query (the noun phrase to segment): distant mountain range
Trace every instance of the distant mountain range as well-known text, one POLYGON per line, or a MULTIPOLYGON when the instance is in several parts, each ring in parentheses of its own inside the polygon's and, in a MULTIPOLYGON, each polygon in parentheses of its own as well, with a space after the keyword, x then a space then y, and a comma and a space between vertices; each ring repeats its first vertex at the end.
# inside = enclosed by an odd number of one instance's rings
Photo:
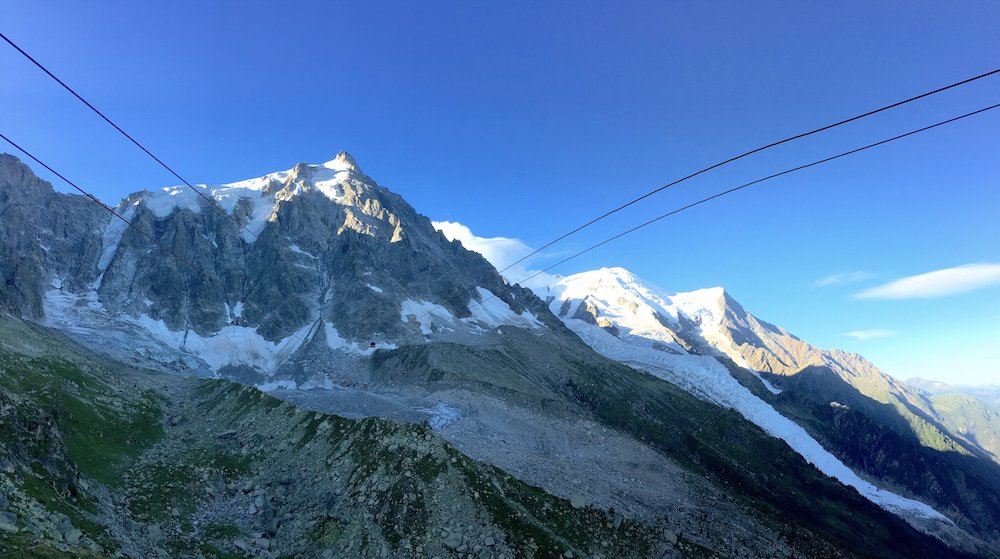
POLYGON ((917 389, 933 395, 944 394, 962 394, 978 398, 988 405, 995 407, 1000 407, 1000 385, 954 385, 938 381, 927 380, 920 378, 912 378, 905 381, 911 386, 917 389))
POLYGON ((996 408, 976 395, 939 394, 894 380, 857 354, 818 348, 751 315, 722 288, 672 294, 615 267, 578 274, 534 291, 507 283, 482 256, 447 238, 403 199, 377 183, 345 152, 331 160, 224 185, 197 185, 222 211, 183 186, 132 194, 115 206, 129 226, 82 197, 57 193, 13 156, 0 155, 0 295, 7 360, 0 396, 30 405, 18 421, 55 432, 42 447, 20 438, 3 446, 5 490, 14 496, 2 505, 0 545, 16 546, 23 534, 36 534, 48 546, 99 555, 119 551, 133 557, 190 555, 205 540, 202 556, 424 556, 525 557, 576 556, 931 557, 1000 555, 1000 470, 996 408), (148 438, 113 447, 101 459, 134 472, 124 485, 90 466, 98 445, 74 447, 90 426, 103 438, 111 416, 151 430, 148 438), (181 494, 154 479, 160 467, 184 469, 184 436, 225 457, 202 473, 225 481, 181 494), (289 485, 277 464, 301 468, 312 481, 336 463, 357 508, 346 508, 333 486, 326 505, 289 485), (383 469, 371 457, 398 447, 409 437, 426 437, 434 464, 411 460, 383 469), (198 429, 217 429, 220 439, 201 440, 174 419, 198 413, 198 429), (75 403, 110 407, 107 417, 57 411, 75 403), (269 422, 288 423, 296 441, 274 442, 269 422), (120 410, 148 408, 164 432, 120 410), (22 379, 40 358, 45 372, 34 385, 22 379), (85 521, 99 537, 65 537, 85 521), (420 527, 394 515, 419 509, 420 527), (336 426, 318 447, 300 443, 336 426), (35 385, 61 390, 60 398, 40 397, 35 385), (301 464, 283 461, 294 448, 303 450, 301 464), (45 515, 58 512, 75 520, 64 526, 45 515), (147 392, 127 394, 131 377, 147 392), (37 483, 58 489, 53 496, 36 489, 37 483), (394 421, 426 427, 411 433, 394 421))
POLYGON ((972 397, 954 394, 931 397, 889 376, 857 354, 817 348, 782 329, 755 318, 720 287, 685 293, 671 293, 641 280, 622 268, 611 268, 573 275, 537 292, 549 299, 550 309, 599 353, 667 380, 706 400, 734 409, 772 435, 781 438, 820 469, 888 507, 913 505, 885 492, 885 487, 970 520, 984 529, 998 524, 997 436, 1000 414, 972 397), (957 480, 956 468, 964 473, 957 480))

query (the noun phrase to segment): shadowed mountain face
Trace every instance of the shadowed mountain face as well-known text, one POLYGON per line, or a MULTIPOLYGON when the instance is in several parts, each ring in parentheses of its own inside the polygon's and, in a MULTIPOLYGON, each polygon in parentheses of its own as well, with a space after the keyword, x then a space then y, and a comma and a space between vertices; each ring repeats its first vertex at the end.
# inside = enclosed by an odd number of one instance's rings
POLYGON ((102 247, 100 233, 108 223, 109 214, 82 196, 56 194, 49 183, 38 178, 28 167, 12 156, 0 153, 0 308, 31 318, 43 317, 43 288, 52 276, 66 278, 67 289, 83 291, 99 277, 97 265, 102 247))
MULTIPOLYGON (((320 548, 344 555, 422 557, 427 549, 465 554, 477 544, 495 557, 553 556, 565 549, 609 556, 673 556, 943 557, 984 550, 977 542, 955 543, 960 530, 921 503, 882 508, 819 470, 789 446, 740 414, 594 352, 532 292, 506 283, 481 256, 447 240, 399 196, 381 188, 344 153, 332 161, 202 190, 228 213, 226 217, 182 187, 133 194, 117 206, 120 213, 195 268, 191 269, 136 232, 75 197, 55 193, 14 158, 0 159, 3 308, 57 329, 101 354, 110 366, 227 377, 258 385, 298 406, 285 405, 250 388, 146 379, 160 396, 124 394, 129 381, 97 375, 115 387, 115 410, 175 407, 169 413, 231 428, 202 441, 206 424, 189 433, 172 419, 131 418, 154 440, 124 442, 121 453, 140 451, 151 476, 177 473, 186 465, 181 443, 191 436, 208 452, 224 451, 221 465, 214 458, 197 470, 210 477, 247 473, 242 456, 251 456, 252 479, 272 489, 295 521, 284 533, 256 500, 263 495, 191 479, 182 495, 145 477, 129 480, 135 490, 117 510, 160 527, 116 525, 102 547, 120 546, 142 557, 148 540, 192 542, 187 523, 151 516, 164 499, 180 498, 179 517, 204 504, 213 515, 220 500, 194 498, 204 486, 236 499, 221 533, 208 538, 227 550, 240 549, 229 533, 265 534, 284 550, 319 525, 321 545, 301 552, 318 557, 320 548), (509 469, 518 476, 599 515, 578 515, 483 465, 473 467, 459 452, 509 469), (399 453, 402 439, 420 439, 440 450, 437 434, 453 445, 428 473, 412 469, 421 458, 399 453), (324 463, 361 507, 336 509, 307 492, 311 483, 330 490, 324 463), (629 513, 637 547, 594 551, 601 540, 626 542, 601 532, 621 525, 611 508, 629 513), (430 515, 422 552, 396 513, 419 505, 430 515), (302 412, 304 407, 356 418, 376 416, 428 424, 432 429, 380 422, 347 423, 302 412), (490 531, 494 540, 521 533, 521 547, 501 551, 484 543, 490 531), (305 486, 282 483, 296 468, 305 468, 305 486), (445 462, 457 465, 445 480, 429 476, 445 462), (317 524, 299 526, 296 511, 308 511, 317 524), (167 431, 167 447, 157 443, 156 424, 167 431), (441 495, 467 494, 481 506, 441 495), (908 521, 956 546, 915 531, 908 521), (379 490, 386 482, 415 490, 379 490), (294 432, 294 440, 279 440, 281 431, 294 432), (303 448, 310 457, 294 463, 303 448)), ((664 352, 722 365, 707 355, 723 339, 747 348, 783 331, 750 325, 738 332, 712 326, 751 320, 728 308, 722 290, 706 290, 698 296, 677 299, 681 312, 650 315, 651 325, 671 325, 655 343, 664 352)), ((62 485, 62 474, 105 475, 57 452, 43 466, 62 485)), ((586 305, 571 312, 617 336, 629 331, 586 305)), ((12 369, 7 390, 14 398, 33 393, 12 369)), ((41 422, 58 403, 34 401, 41 422)), ((39 382, 55 386, 51 362, 39 382)), ((41 442, 58 451, 56 439, 41 442)))
MULTIPOLYGON (((967 437, 917 410, 908 416, 892 403, 884 403, 865 395, 827 367, 809 367, 783 380, 784 391, 774 399, 774 406, 798 422, 849 465, 905 495, 916 496, 933 504, 960 525, 979 535, 986 541, 1000 541, 1000 469, 989 454, 966 441, 967 437)), ((975 413, 975 408, 965 408, 975 413)))
POLYGON ((958 393, 949 393, 929 396, 930 404, 937 418, 952 432, 957 433, 991 454, 994 461, 1000 464, 1000 408, 986 403, 980 397, 958 393))

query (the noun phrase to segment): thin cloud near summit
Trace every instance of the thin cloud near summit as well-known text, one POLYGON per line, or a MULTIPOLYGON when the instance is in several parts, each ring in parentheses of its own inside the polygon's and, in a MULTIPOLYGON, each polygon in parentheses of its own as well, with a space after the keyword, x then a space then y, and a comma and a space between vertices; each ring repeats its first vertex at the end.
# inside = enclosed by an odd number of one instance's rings
POLYGON ((853 296, 857 299, 921 299, 945 297, 990 287, 1000 285, 1000 263, 974 263, 942 269, 898 279, 882 285, 860 291, 853 296))
POLYGON ((842 333, 841 336, 851 337, 860 342, 864 342, 877 339, 894 336, 898 333, 892 330, 882 329, 869 329, 865 330, 858 330, 842 333))
MULTIPOLYGON (((474 234, 468 227, 461 223, 448 221, 433 221, 432 225, 450 240, 459 240, 466 249, 480 253, 486 260, 499 269, 504 267, 531 252, 532 248, 519 239, 504 237, 481 237, 474 234)), ((538 272, 525 266, 534 259, 530 259, 511 268, 504 273, 504 277, 511 282, 518 282, 538 272)), ((525 283, 525 287, 534 287, 548 285, 554 281, 555 276, 542 273, 525 283)))
POLYGON ((859 282, 874 278, 877 275, 866 271, 853 271, 847 272, 832 274, 815 281, 814 285, 818 287, 824 287, 859 282))

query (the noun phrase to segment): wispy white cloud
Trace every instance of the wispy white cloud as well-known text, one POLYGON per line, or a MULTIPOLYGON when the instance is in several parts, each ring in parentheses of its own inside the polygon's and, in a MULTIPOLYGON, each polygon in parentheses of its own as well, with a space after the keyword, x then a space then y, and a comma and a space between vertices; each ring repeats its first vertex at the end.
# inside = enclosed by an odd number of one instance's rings
POLYGON ((854 297, 858 299, 914 299, 943 297, 967 292, 1000 284, 1000 264, 990 263, 975 263, 948 268, 903 278, 856 293, 854 297))
POLYGON ((843 284, 854 283, 874 278, 875 274, 865 271, 852 271, 840 273, 830 275, 815 281, 814 285, 818 287, 824 287, 843 284))
POLYGON ((864 342, 876 339, 894 336, 898 333, 892 330, 880 329, 869 329, 865 330, 857 330, 843 333, 840 335, 854 338, 857 342, 864 342))
MULTIPOLYGON (((450 240, 459 240, 465 248, 479 253, 497 269, 502 269, 526 255, 531 253, 533 249, 521 240, 507 237, 481 237, 476 235, 466 226, 458 222, 442 221, 434 221, 433 226, 450 240)), ((541 273, 527 282, 521 281, 530 276, 535 275, 538 271, 530 268, 529 263, 534 259, 529 259, 506 270, 503 274, 506 279, 511 282, 521 282, 526 287, 537 287, 552 284, 557 276, 541 273)))

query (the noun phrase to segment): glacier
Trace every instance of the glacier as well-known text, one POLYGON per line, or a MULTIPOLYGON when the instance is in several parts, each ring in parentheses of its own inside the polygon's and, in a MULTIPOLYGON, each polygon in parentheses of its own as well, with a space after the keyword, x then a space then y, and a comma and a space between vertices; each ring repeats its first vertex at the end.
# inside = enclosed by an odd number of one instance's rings
POLYGON ((697 325, 702 336, 708 339, 721 337, 719 326, 724 309, 721 288, 713 288, 684 293, 669 293, 643 281, 621 268, 605 268, 562 278, 556 285, 536 290, 540 296, 548 297, 552 311, 586 343, 599 353, 676 385, 699 398, 736 411, 769 434, 784 441, 807 461, 825 474, 856 490, 863 496, 884 509, 904 517, 914 515, 951 524, 951 520, 929 505, 880 488, 862 478, 826 449, 800 426, 783 415, 736 380, 718 360, 709 355, 694 355, 684 350, 663 322, 667 317, 676 323, 681 315, 697 325), (591 305, 597 324, 572 316, 583 305, 591 305), (600 325, 602 318, 620 331, 616 336, 600 325))

